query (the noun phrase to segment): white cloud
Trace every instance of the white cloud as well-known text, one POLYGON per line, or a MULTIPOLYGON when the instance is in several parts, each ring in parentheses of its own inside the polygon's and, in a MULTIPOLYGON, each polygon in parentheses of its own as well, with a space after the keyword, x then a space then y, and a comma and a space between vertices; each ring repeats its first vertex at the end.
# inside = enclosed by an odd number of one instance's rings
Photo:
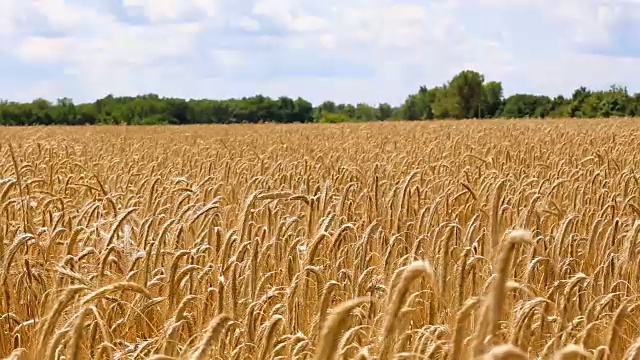
MULTIPOLYGON (((22 38, 13 54, 28 64, 57 64, 61 66, 63 76, 72 77, 81 84, 83 93, 99 96, 119 90, 134 91, 139 85, 136 80, 141 74, 157 68, 164 62, 171 61, 194 51, 196 37, 203 29, 203 24, 195 22, 188 23, 144 25, 129 24, 118 21, 114 15, 100 13, 94 8, 67 3, 60 0, 37 0, 33 12, 44 17, 54 31, 68 33, 63 36, 28 35, 22 38)), ((37 90, 42 87, 31 86, 37 90)), ((38 83, 46 80, 40 79, 38 83)))
POLYGON ((339 15, 337 27, 342 36, 352 37, 354 41, 374 42, 381 46, 404 47, 418 44, 430 32, 428 26, 432 29, 438 28, 440 24, 436 23, 428 24, 427 10, 423 6, 406 4, 374 5, 362 8, 342 3, 338 10, 339 15))
POLYGON ((199 13, 203 13, 209 17, 213 17, 216 13, 217 8, 215 0, 122 0, 124 5, 131 9, 141 9, 144 14, 152 21, 174 20, 189 15, 199 13))
POLYGON ((63 95, 66 91, 64 84, 55 81, 47 80, 42 80, 33 85, 18 91, 14 94, 14 98, 16 101, 20 101, 29 102, 37 98, 42 98, 46 99, 55 100, 63 97, 63 95))
POLYGON ((324 34, 320 35, 319 41, 322 47, 326 49, 335 49, 337 45, 337 43, 336 36, 332 34, 324 34))
POLYGON ((194 23, 180 24, 168 24, 154 27, 135 25, 127 25, 116 23, 110 23, 98 32, 94 33, 92 37, 50 37, 34 36, 26 37, 17 51, 18 55, 26 61, 35 62, 64 62, 73 67, 97 67, 101 65, 114 67, 130 65, 146 65, 156 61, 190 52, 194 48, 193 36, 201 30, 200 25, 194 23))
POLYGON ((508 92, 528 91, 551 94, 566 93, 580 85, 599 87, 618 82, 640 91, 640 77, 633 71, 640 63, 637 58, 611 54, 611 48, 624 55, 631 45, 621 34, 633 39, 640 35, 640 26, 624 33, 621 27, 640 22, 640 0, 508 0, 327 0, 321 3, 310 0, 0 0, 0 51, 14 81, 0 81, 0 98, 41 94, 72 97, 87 101, 106 94, 130 94, 154 92, 169 96, 198 97, 223 97, 255 94, 305 96, 316 102, 326 99, 341 101, 400 102, 420 85, 437 86, 465 67, 483 72, 489 80, 502 80, 508 92), (586 54, 596 48, 601 55, 586 54))
POLYGON ((292 7, 289 0, 255 0, 252 11, 253 15, 261 15, 270 17, 274 19, 279 23, 286 24, 290 22, 292 17, 291 12, 292 7))
POLYGON ((640 91, 640 82, 637 76, 633 76, 640 64, 640 58, 624 57, 613 57, 601 55, 577 54, 566 54, 555 57, 553 62, 539 61, 526 62, 519 65, 517 70, 530 72, 534 75, 529 77, 530 91, 549 95, 566 94, 570 95, 572 91, 582 85, 593 88, 605 89, 614 84, 629 84, 630 78, 634 83, 635 91, 640 91))
POLYGON ((16 31, 17 23, 21 18, 24 19, 24 17, 27 12, 27 10, 24 2, 12 1, 4 0, 0 0, 0 34, 8 34, 12 33, 16 31))
POLYGON ((246 66, 249 64, 249 60, 245 56, 243 52, 239 51, 224 49, 215 49, 210 52, 212 59, 225 68, 230 69, 240 69, 244 66, 246 66))
MULTIPOLYGON (((43 16, 47 21, 53 30, 66 32, 71 31, 77 32, 98 29, 103 26, 113 23, 115 19, 113 15, 100 13, 98 9, 87 6, 79 6, 70 4, 68 1, 60 0, 31 0, 31 8, 34 14, 43 16)), ((4 0, 7 1, 21 1, 19 0, 4 0)))
POLYGON ((70 49, 71 43, 74 40, 63 37, 52 37, 30 36, 25 39, 17 50, 20 57, 27 61, 39 63, 54 62, 63 60, 70 49))
POLYGON ((253 32, 260 30, 260 26, 259 22, 252 18, 247 16, 243 16, 237 21, 237 25, 242 29, 249 31, 255 31, 253 32))
POLYGON ((252 10, 253 14, 269 18, 277 24, 288 30, 296 32, 316 32, 326 29, 329 25, 329 20, 323 17, 304 13, 304 2, 300 0, 255 0, 252 10))
POLYGON ((327 20, 323 18, 318 16, 306 15, 301 15, 303 16, 291 17, 289 25, 290 30, 301 32, 313 32, 323 30, 327 28, 329 24, 327 20))
POLYGON ((490 9, 521 8, 538 10, 547 15, 544 25, 552 27, 560 33, 564 33, 569 36, 568 41, 580 45, 605 45, 610 42, 612 29, 620 20, 628 19, 640 20, 640 1, 634 0, 565 0, 561 1, 549 0, 478 0, 480 5, 490 9))

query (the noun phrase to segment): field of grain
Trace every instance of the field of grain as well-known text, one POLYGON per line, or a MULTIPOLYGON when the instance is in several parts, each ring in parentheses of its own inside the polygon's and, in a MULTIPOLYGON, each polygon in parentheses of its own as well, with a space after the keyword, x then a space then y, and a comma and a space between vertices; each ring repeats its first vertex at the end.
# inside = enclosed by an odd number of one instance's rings
POLYGON ((452 359, 640 359, 639 235, 640 231, 640 121, 596 120, 409 122, 326 125, 258 125, 155 127, 2 128, 0 134, 0 356, 15 359, 452 359))

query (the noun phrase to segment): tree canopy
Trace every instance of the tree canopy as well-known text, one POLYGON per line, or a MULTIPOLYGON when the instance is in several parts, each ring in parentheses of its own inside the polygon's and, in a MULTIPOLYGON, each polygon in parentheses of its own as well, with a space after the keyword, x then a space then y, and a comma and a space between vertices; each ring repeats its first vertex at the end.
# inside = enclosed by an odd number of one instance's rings
POLYGON ((372 105, 364 103, 352 104, 338 104, 332 101, 326 101, 316 106, 301 97, 294 99, 284 96, 275 99, 261 95, 225 100, 195 99, 186 100, 177 98, 161 97, 156 94, 148 94, 132 97, 117 97, 110 95, 91 103, 75 104, 71 98, 61 98, 54 102, 39 98, 27 103, 0 100, 0 125, 35 125, 138 124, 252 123, 269 122, 286 123, 372 121, 380 121, 393 119, 416 120, 482 118, 525 118, 570 117, 586 118, 640 115, 640 93, 631 95, 624 86, 613 85, 607 90, 593 90, 582 87, 577 88, 570 97, 527 94, 515 94, 504 98, 502 82, 486 81, 483 74, 470 70, 463 70, 447 82, 430 88, 422 85, 416 93, 408 95, 405 101, 397 107, 387 103, 372 105))

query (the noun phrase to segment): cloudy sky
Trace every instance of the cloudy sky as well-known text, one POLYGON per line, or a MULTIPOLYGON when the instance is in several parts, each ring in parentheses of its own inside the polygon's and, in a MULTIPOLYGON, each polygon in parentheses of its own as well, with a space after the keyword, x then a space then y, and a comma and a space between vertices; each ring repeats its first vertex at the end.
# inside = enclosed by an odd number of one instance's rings
POLYGON ((464 67, 485 73, 487 80, 502 80, 507 94, 522 92, 569 95, 578 85, 603 89, 614 83, 628 86, 630 91, 640 91, 640 0, 263 0, 0 0, 0 98, 24 101, 39 97, 54 99, 66 96, 78 101, 91 101, 106 94, 129 95, 148 93, 189 98, 221 98, 247 96, 259 93, 272 96, 302 96, 316 103, 328 99, 343 102, 398 103, 421 85, 433 86, 443 83, 464 67))

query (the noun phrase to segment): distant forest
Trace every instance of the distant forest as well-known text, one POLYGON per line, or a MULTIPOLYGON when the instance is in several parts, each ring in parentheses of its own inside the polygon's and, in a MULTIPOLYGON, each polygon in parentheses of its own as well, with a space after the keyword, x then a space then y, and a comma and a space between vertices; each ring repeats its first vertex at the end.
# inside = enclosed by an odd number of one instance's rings
POLYGON ((97 124, 181 124, 214 123, 218 124, 271 122, 282 123, 383 121, 392 119, 417 120, 479 118, 528 118, 567 117, 586 118, 640 115, 640 93, 630 95, 625 87, 613 85, 608 89, 595 91, 582 87, 575 90, 570 98, 560 95, 553 98, 543 95, 517 94, 504 98, 502 82, 486 81, 483 74, 466 69, 444 84, 431 88, 421 86, 415 94, 409 95, 400 107, 384 103, 374 106, 365 103, 351 104, 337 104, 331 101, 326 101, 316 106, 302 98, 281 97, 276 99, 259 95, 257 96, 223 100, 166 98, 153 94, 130 97, 117 97, 110 95, 91 103, 75 104, 72 99, 63 98, 54 103, 44 99, 37 99, 28 103, 24 103, 0 100, 0 125, 74 125, 97 124))

